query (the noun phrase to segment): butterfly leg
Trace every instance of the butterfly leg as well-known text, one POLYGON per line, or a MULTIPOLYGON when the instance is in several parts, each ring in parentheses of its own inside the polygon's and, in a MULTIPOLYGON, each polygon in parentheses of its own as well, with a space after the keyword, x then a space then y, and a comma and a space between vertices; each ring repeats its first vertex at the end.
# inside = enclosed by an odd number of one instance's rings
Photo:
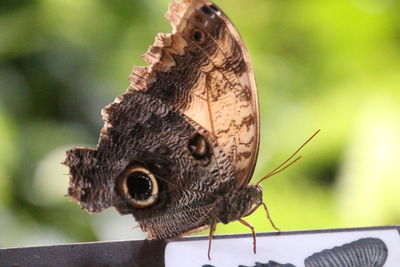
POLYGON ((216 228, 216 223, 212 223, 210 227, 209 238, 208 254, 208 259, 211 260, 211 242, 214 236, 214 232, 216 228))
POLYGON ((244 220, 243 219, 239 219, 239 222, 248 227, 251 229, 253 237, 253 251, 255 255, 256 252, 256 234, 253 226, 244 220))
POLYGON ((267 207, 264 201, 263 203, 262 203, 267 215, 267 218, 270 222, 273 228, 278 231, 282 231, 277 227, 276 227, 271 218, 267 207))

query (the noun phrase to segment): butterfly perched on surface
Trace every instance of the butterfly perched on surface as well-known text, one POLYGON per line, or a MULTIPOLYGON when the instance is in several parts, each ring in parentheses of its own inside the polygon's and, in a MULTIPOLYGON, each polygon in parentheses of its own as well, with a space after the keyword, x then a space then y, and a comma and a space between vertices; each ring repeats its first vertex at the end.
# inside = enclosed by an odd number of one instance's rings
POLYGON ((257 92, 249 56, 240 35, 225 14, 212 2, 205 0, 184 0, 171 4, 166 15, 173 27, 172 33, 158 35, 144 57, 149 66, 134 68, 130 76, 131 83, 127 90, 102 110, 104 125, 96 148, 75 148, 68 151, 65 163, 70 168, 70 184, 67 193, 85 209, 91 212, 99 212, 113 205, 121 214, 132 214, 142 229, 151 238, 171 238, 210 227, 211 238, 217 222, 227 223, 237 220, 252 228, 243 218, 251 213, 262 204, 262 188, 258 185, 248 185, 255 167, 259 144, 259 114, 257 92))

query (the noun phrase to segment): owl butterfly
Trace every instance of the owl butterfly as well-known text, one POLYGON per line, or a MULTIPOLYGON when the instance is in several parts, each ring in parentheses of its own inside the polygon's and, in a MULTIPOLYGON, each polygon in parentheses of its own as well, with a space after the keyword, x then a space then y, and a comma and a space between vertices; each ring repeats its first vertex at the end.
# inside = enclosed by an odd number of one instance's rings
POLYGON ((143 58, 150 66, 134 68, 130 76, 131 83, 127 90, 101 111, 104 123, 96 149, 82 147, 69 150, 65 162, 71 172, 68 194, 89 212, 99 212, 113 205, 121 214, 132 214, 148 237, 157 239, 175 237, 210 227, 210 242, 217 222, 227 223, 238 220, 253 230, 252 226, 242 219, 263 204, 261 185, 248 185, 254 171, 259 145, 259 115, 257 94, 254 76, 247 51, 239 34, 225 14, 214 4, 206 0, 185 0, 171 3, 166 16, 171 22, 173 29, 169 34, 159 33, 143 58))

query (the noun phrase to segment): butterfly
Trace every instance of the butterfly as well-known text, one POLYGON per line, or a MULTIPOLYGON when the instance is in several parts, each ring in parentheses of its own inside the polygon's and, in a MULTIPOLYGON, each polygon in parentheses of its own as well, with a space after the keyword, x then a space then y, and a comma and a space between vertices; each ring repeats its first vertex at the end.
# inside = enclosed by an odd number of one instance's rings
POLYGON ((175 237, 210 228, 209 258, 212 237, 217 223, 227 223, 238 220, 252 230, 255 250, 255 229, 243 219, 262 205, 266 208, 262 198, 262 189, 259 184, 249 185, 255 167, 259 146, 259 111, 256 84, 248 52, 236 28, 220 8, 208 0, 184 0, 171 2, 166 16, 172 23, 172 33, 158 33, 154 43, 143 57, 149 66, 133 68, 128 89, 102 110, 103 128, 96 148, 80 147, 69 150, 64 164, 69 167, 70 182, 67 194, 89 212, 98 212, 113 206, 122 214, 132 214, 149 238, 160 239, 175 237))

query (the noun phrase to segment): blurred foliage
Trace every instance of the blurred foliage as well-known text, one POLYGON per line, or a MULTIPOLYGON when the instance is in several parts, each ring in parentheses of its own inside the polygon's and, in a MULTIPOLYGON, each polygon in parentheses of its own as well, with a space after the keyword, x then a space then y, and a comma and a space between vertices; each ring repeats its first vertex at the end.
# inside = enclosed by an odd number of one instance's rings
MULTIPOLYGON (((264 182, 265 199, 275 222, 283 230, 395 224, 400 222, 400 163, 400 16, 400 2, 391 0, 286 1, 270 0, 252 0, 245 3, 239 0, 221 0, 216 2, 229 15, 243 36, 253 61, 260 96, 261 120, 261 147, 254 182, 284 160, 318 128, 323 130, 303 151, 303 159, 282 173, 264 182)), ((61 165, 67 149, 77 145, 96 145, 101 124, 100 109, 125 90, 132 65, 145 65, 140 56, 152 42, 157 32, 170 32, 170 25, 163 17, 167 8, 168 0, 88 0, 82 1, 60 0, 4 1, 0 3, 0 161, 0 246, 5 247, 112 239, 136 238, 145 236, 138 229, 130 230, 134 223, 130 216, 120 216, 113 210, 91 216, 64 197, 68 181, 67 169, 61 165)), ((263 210, 259 208, 248 220, 259 231, 272 231, 263 210)), ((246 228, 237 223, 217 227, 219 233, 248 232, 246 228)))

